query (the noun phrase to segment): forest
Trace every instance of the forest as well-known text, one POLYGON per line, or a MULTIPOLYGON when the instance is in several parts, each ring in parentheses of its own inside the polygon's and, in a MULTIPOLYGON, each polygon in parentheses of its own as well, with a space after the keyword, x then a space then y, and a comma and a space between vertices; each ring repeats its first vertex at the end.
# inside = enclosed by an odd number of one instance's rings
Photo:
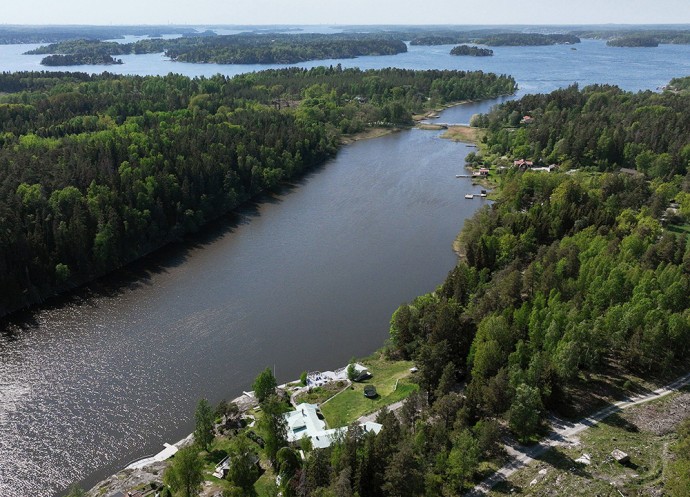
POLYGON ((57 55, 50 55, 43 58, 40 63, 46 66, 62 66, 85 65, 116 65, 123 64, 122 59, 116 59, 109 55, 91 55, 87 54, 65 55, 55 54, 57 55))
POLYGON ((90 55, 96 60, 95 55, 104 56, 130 54, 158 53, 164 52, 167 57, 179 62, 233 64, 288 64, 312 60, 319 60, 337 58, 352 58, 365 55, 391 55, 407 52, 407 47, 404 42, 386 35, 354 34, 293 34, 275 33, 257 34, 253 33, 218 36, 211 32, 201 36, 188 36, 172 39, 147 39, 125 44, 92 40, 72 40, 49 45, 27 52, 29 54, 57 54, 81 56, 83 60, 88 60, 84 55, 90 55))
POLYGON ((426 33, 415 36, 411 41, 411 45, 442 45, 447 44, 470 43, 492 46, 539 46, 559 44, 571 44, 580 43, 580 39, 576 36, 571 34, 550 34, 528 33, 506 32, 495 32, 491 30, 485 30, 487 31, 453 32, 426 33))
POLYGON ((617 37, 607 41, 607 46, 618 47, 658 47, 659 41, 652 36, 636 35, 627 35, 625 36, 617 37))
POLYGON ((475 57, 492 56, 493 54, 493 50, 484 48, 480 48, 476 46, 460 45, 451 49, 450 53, 451 55, 466 56, 477 56, 475 57))
POLYGON ((631 27, 626 29, 610 29, 588 30, 577 30, 572 33, 583 38, 589 38, 611 40, 618 38, 637 37, 648 38, 652 38, 661 44, 690 44, 690 31, 686 29, 668 29, 664 30, 656 29, 639 29, 631 27))
MULTIPOLYGON (((398 448, 419 470, 427 484, 435 481, 438 487, 427 495, 446 495, 457 491, 457 457, 465 462, 461 476, 466 484, 492 456, 485 448, 487 424, 504 422, 518 440, 528 441, 539 433, 540 419, 550 411, 569 419, 592 409, 593 378, 630 373, 654 378, 687 370, 690 347, 690 224, 690 122, 687 96, 670 93, 629 93, 612 86, 571 87, 545 95, 531 95, 497 106, 491 113, 473 119, 490 130, 480 152, 470 160, 493 167, 499 184, 499 199, 467 221, 459 238, 462 255, 460 262, 437 290, 401 306, 392 316, 390 332, 394 354, 413 359, 419 368, 425 396, 416 412, 423 422, 401 423, 402 439, 398 448), (559 164, 558 173, 531 172, 512 167, 513 159, 559 164), (466 380, 465 397, 453 392, 448 386, 466 380), (443 415, 451 402, 455 406, 448 417, 443 415), (520 117, 526 115, 535 117, 526 124, 520 117)), ((670 475, 670 495, 682 495, 686 489, 674 484, 678 471, 670 475)), ((403 495, 423 495, 419 489, 403 495)), ((635 386, 621 383, 625 390, 635 386)))
POLYGON ((332 156, 339 149, 341 135, 355 133, 372 126, 408 126, 414 113, 445 103, 512 93, 516 87, 513 78, 478 72, 343 69, 339 66, 257 72, 234 77, 189 78, 178 75, 144 77, 43 72, 0 74, 0 163, 4 169, 0 186, 0 272, 4 281, 0 293, 0 314, 5 314, 105 274, 197 229, 265 190, 296 177, 332 156))

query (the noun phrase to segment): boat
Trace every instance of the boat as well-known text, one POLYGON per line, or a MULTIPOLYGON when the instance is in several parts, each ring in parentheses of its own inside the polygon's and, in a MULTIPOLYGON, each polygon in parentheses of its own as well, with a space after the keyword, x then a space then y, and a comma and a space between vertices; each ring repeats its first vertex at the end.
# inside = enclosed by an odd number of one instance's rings
POLYGON ((485 198, 483 197, 487 197, 487 194, 486 193, 482 193, 481 192, 480 197, 485 198))
POLYGON ((460 178, 463 176, 459 174, 458 175, 457 173, 456 178, 460 178))
POLYGON ((473 199, 474 195, 472 194, 466 194, 465 197, 465 199, 473 199))

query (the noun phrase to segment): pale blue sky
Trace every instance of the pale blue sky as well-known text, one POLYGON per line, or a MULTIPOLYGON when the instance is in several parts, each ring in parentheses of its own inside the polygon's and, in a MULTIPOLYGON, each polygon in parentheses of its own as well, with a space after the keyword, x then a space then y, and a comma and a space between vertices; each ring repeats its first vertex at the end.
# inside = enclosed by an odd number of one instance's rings
POLYGON ((690 23, 690 0, 425 0, 170 0, 5 0, 0 13, 0 23, 11 24, 287 24, 517 24, 690 23))

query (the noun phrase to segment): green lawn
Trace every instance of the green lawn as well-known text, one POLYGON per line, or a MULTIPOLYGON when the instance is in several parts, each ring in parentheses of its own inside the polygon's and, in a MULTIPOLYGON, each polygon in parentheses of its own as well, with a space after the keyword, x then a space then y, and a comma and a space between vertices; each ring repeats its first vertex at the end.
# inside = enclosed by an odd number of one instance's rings
POLYGON ((405 398, 418 389, 418 385, 411 382, 409 378, 411 374, 409 370, 414 364, 410 361, 388 361, 382 358, 373 358, 361 361, 373 375, 369 380, 361 383, 354 383, 351 388, 341 393, 321 406, 321 410, 330 428, 345 426, 353 422, 362 415, 367 414, 405 398), (369 399, 363 396, 364 387, 369 384, 375 386, 379 396, 374 399, 369 399))

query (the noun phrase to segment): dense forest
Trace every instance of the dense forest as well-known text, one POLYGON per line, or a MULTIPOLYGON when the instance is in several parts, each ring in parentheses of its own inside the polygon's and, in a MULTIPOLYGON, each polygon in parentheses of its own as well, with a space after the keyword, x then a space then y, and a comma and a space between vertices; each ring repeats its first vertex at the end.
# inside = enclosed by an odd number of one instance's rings
POLYGON ((173 74, 163 77, 92 76, 78 73, 5 73, 0 76, 0 161, 4 170, 0 187, 0 273, 4 282, 0 291, 0 313, 4 314, 115 269, 199 227, 257 194, 299 174, 335 154, 343 133, 355 133, 373 125, 390 126, 409 125, 412 113, 453 101, 493 97, 515 91, 514 79, 480 72, 384 70, 373 71, 345 70, 339 67, 258 72, 230 78, 222 76, 191 79, 173 74))
MULTIPOLYGON (((424 422, 400 423, 401 441, 390 461, 406 456, 408 466, 416 467, 429 496, 457 492, 458 472, 467 480, 490 455, 486 425, 503 419, 518 439, 527 440, 539 431, 539 419, 548 409, 567 417, 586 411, 592 375, 630 371, 643 375, 665 374, 681 365, 687 369, 690 346, 690 228, 690 121, 687 97, 668 93, 628 93, 614 87, 594 86, 581 90, 574 86, 545 95, 532 95, 504 104, 475 120, 490 129, 477 161, 489 165, 504 164, 497 203, 483 209, 467 222, 459 239, 464 257, 437 291, 400 306, 390 322, 393 352, 417 362, 425 397, 415 412, 424 422), (516 158, 559 162, 561 173, 531 172, 509 167, 516 158), (466 398, 450 391, 449 386, 464 378, 466 398), (620 166, 636 168, 639 173, 620 173, 620 166), (520 116, 535 116, 529 124, 520 124, 520 116), (457 460, 470 461, 458 471, 457 460), (429 482, 439 485, 429 493, 429 482)), ((403 495, 423 495, 420 487, 403 495)))
POLYGON ((492 56, 493 54, 493 50, 484 48, 480 48, 476 46, 460 45, 451 49, 450 53, 451 55, 466 56, 477 56, 475 57, 492 56))
POLYGON ((658 47, 659 41, 652 36, 636 35, 628 35, 626 36, 617 37, 607 41, 607 46, 618 47, 658 47))
POLYGON ((455 33, 434 33, 419 35, 412 39, 411 45, 436 45, 466 43, 473 43, 491 46, 539 46, 559 44, 571 44, 580 43, 580 39, 576 36, 571 34, 549 34, 527 33, 501 32, 459 32, 455 33))
POLYGON ((122 59, 116 59, 109 55, 91 55, 87 54, 67 55, 61 55, 57 54, 44 57, 41 61, 41 65, 50 66, 62 66, 85 65, 114 65, 123 64, 122 59))
POLYGON ((81 56, 84 61, 87 54, 97 60, 96 56, 106 56, 165 52, 166 56, 176 61, 198 63, 239 64, 286 64, 306 61, 339 58, 352 58, 365 55, 391 55, 407 52, 407 46, 400 40, 384 35, 354 34, 285 34, 277 33, 216 36, 212 32, 202 36, 191 36, 172 39, 148 39, 126 44, 93 40, 74 40, 43 46, 28 52, 30 54, 57 54, 81 56))

